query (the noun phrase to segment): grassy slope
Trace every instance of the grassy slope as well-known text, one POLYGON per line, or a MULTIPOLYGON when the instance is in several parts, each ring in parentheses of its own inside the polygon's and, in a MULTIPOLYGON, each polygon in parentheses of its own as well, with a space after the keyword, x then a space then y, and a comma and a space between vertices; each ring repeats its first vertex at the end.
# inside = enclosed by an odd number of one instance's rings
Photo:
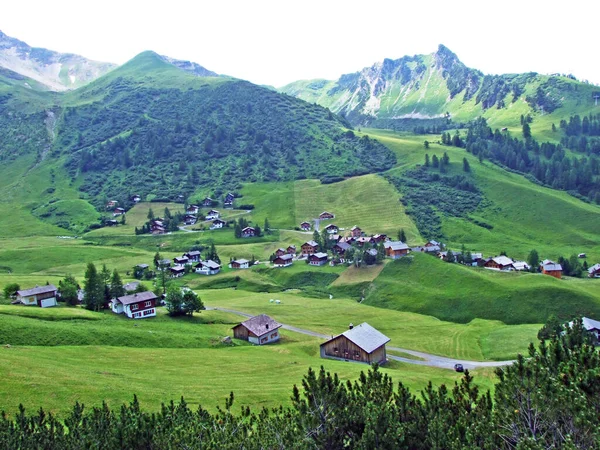
POLYGON ((600 291, 593 293, 588 289, 596 281, 587 279, 558 280, 541 274, 517 273, 502 273, 447 263, 427 255, 418 254, 388 264, 381 274, 373 283, 366 299, 367 304, 381 307, 434 315, 440 319, 466 323, 478 318, 503 321, 510 324, 543 322, 552 312, 565 320, 577 315, 596 317, 600 316, 600 291))

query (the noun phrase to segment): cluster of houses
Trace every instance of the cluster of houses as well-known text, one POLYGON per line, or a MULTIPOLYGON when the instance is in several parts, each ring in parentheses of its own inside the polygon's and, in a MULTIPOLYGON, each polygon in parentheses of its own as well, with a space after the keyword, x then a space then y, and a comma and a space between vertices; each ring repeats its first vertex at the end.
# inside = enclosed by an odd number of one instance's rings
MULTIPOLYGON (((210 229, 218 229, 223 228, 226 224, 226 222, 220 218, 220 212, 214 209, 212 209, 205 214, 204 220, 211 221, 210 229)), ((197 223, 198 219, 198 215, 200 210, 200 206, 196 205, 189 205, 186 209, 183 221, 184 225, 193 225, 197 223)), ((212 201, 208 196, 205 201, 212 201)))
MULTIPOLYGON (((207 260, 202 260, 200 251, 196 250, 192 250, 185 253, 181 256, 173 258, 173 260, 165 259, 158 261, 156 270, 169 271, 172 278, 177 278, 181 277, 190 271, 203 275, 214 275, 220 272, 221 268, 221 264, 209 259, 207 260)), ((141 264, 136 267, 142 270, 150 268, 147 264, 141 264)))

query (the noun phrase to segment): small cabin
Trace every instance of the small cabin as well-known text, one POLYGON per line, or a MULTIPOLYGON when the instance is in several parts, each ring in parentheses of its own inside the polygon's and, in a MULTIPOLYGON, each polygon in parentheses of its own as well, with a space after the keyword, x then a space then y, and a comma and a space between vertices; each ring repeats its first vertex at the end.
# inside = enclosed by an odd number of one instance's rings
POLYGON ((311 229, 311 225, 310 223, 305 221, 306 222, 302 222, 300 225, 301 230, 305 231, 309 231, 311 229))
POLYGON ((233 327, 234 338, 246 340, 257 345, 262 345, 272 343, 278 341, 280 338, 278 330, 282 325, 277 322, 265 314, 261 314, 261 315, 253 317, 233 327))
POLYGON ((226 223, 226 222, 218 218, 214 220, 213 219, 212 225, 211 223, 210 229, 220 229, 224 227, 226 223))
POLYGON ((335 224, 331 224, 324 228, 324 230, 329 234, 337 234, 339 230, 339 229, 335 224))
POLYGON ((393 259, 397 259, 408 254, 410 250, 407 244, 400 241, 387 241, 383 243, 386 255, 386 256, 393 259))
POLYGON ((256 232, 255 228, 251 227, 244 227, 246 228, 242 229, 241 236, 244 238, 255 237, 256 233, 256 232))
POLYGON ((17 300, 24 305, 41 307, 43 308, 57 306, 57 288, 53 285, 46 285, 44 286, 37 286, 30 289, 17 291, 17 300))
POLYGON ((563 270, 561 265, 556 263, 549 263, 542 265, 542 273, 556 278, 561 280, 562 274, 562 270, 563 270))
POLYGON ((238 259, 240 260, 236 260, 232 261, 229 265, 229 268, 234 269, 248 269, 249 267, 249 261, 244 259, 238 259))
POLYGON ((322 358, 326 358, 358 362, 369 364, 383 364, 387 362, 387 358, 385 345, 391 340, 389 338, 365 322, 357 326, 350 325, 348 330, 320 345, 320 354, 322 358))
POLYGON ((201 257, 201 252, 196 250, 192 251, 190 251, 184 254, 184 256, 186 256, 188 258, 189 262, 199 262, 201 257))

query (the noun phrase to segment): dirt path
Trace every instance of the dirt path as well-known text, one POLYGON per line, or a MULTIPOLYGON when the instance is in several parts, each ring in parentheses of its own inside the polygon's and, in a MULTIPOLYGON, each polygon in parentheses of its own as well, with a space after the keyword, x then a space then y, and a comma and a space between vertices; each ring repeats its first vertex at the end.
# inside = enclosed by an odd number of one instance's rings
MULTIPOLYGON (((492 367, 498 367, 512 364, 514 360, 502 361, 473 361, 450 358, 393 346, 386 346, 387 350, 395 351, 411 355, 420 359, 414 359, 388 354, 389 359, 411 364, 428 366, 454 370, 454 365, 458 363, 463 365, 463 368, 471 370, 479 368, 492 367)), ((283 329, 323 339, 330 339, 332 336, 284 324, 281 325, 283 329)), ((226 308, 216 307, 207 307, 208 310, 214 310, 236 314, 250 319, 254 315, 226 308)))

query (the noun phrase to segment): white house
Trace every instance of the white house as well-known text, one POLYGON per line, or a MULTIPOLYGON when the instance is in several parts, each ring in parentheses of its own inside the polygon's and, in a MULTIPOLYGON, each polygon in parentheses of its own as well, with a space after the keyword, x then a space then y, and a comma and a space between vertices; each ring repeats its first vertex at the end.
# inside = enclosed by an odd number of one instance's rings
POLYGON ((217 219, 221 216, 220 215, 219 211, 213 209, 208 212, 205 217, 206 220, 212 220, 217 219))
POLYGON ((150 291, 149 291, 123 296, 113 300, 111 303, 111 310, 117 314, 125 314, 127 317, 136 319, 156 316, 156 302, 157 298, 155 294, 150 291))
POLYGON ((210 229, 219 229, 223 228, 226 222, 218 218, 214 220, 213 220, 212 224, 210 227, 210 229))
POLYGON ((219 273, 220 269, 221 269, 221 265, 220 265, 214 261, 210 260, 202 261, 195 265, 195 272, 199 274, 208 275, 213 275, 219 273))

